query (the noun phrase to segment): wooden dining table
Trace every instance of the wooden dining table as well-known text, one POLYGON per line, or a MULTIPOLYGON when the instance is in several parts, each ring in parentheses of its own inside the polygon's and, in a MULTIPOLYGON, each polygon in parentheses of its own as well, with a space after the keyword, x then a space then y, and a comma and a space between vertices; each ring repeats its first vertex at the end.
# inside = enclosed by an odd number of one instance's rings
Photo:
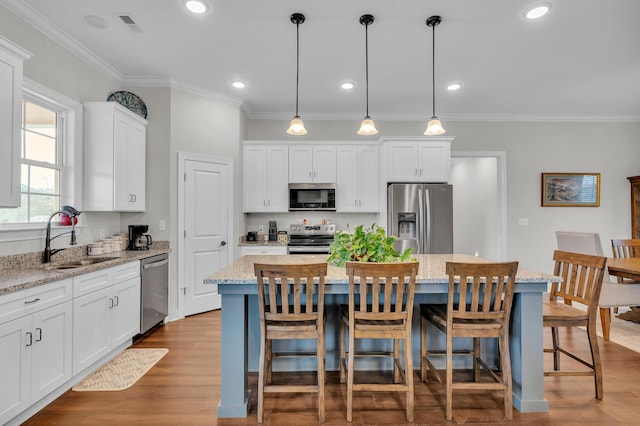
POLYGON ((607 258, 607 266, 609 274, 621 278, 626 278, 635 281, 640 281, 640 258, 636 257, 637 258, 607 258))

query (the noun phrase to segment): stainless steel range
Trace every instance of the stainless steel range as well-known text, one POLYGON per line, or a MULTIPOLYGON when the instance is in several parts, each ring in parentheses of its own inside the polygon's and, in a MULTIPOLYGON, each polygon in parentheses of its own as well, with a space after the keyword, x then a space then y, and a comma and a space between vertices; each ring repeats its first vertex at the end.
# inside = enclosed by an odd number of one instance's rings
POLYGON ((299 224, 293 224, 289 226, 289 233, 288 254, 328 254, 331 242, 333 242, 336 231, 336 224, 317 224, 319 225, 309 224, 305 225, 299 224))

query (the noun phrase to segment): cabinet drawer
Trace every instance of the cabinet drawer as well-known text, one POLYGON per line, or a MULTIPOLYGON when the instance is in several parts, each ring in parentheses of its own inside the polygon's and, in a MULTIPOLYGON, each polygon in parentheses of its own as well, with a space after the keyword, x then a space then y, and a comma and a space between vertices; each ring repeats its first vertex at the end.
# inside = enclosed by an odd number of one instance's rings
POLYGON ((10 321, 15 319, 67 301, 72 299, 72 279, 67 279, 16 292, 0 297, 0 324, 10 321))
POLYGON ((76 298, 102 289, 111 286, 113 283, 113 268, 108 268, 106 269, 97 271, 73 277, 73 297, 76 298))
POLYGON ((114 284, 122 282, 132 278, 139 277, 140 275, 140 261, 135 261, 120 265, 113 268, 113 280, 114 284))

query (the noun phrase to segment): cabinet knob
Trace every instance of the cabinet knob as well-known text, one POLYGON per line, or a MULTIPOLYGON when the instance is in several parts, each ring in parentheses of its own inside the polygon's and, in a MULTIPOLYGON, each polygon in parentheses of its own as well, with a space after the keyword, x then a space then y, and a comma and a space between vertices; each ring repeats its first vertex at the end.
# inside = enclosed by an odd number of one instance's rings
POLYGON ((226 244, 226 240, 225 242, 224 240, 220 242, 220 246, 226 246, 227 242, 226 244))
POLYGON ((36 331, 38 334, 35 341, 38 342, 42 341, 42 329, 40 328, 36 328, 36 331))
POLYGON ((33 342, 33 334, 30 332, 26 332, 26 335, 28 339, 28 344, 27 342, 26 347, 32 346, 33 342))

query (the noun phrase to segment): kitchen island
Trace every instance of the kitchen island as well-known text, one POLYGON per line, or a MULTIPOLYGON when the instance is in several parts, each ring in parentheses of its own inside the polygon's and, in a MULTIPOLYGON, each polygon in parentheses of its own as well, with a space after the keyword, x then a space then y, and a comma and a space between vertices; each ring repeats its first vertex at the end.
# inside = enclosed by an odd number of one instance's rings
MULTIPOLYGON (((327 255, 272 255, 268 256, 244 256, 205 279, 205 284, 217 284, 219 293, 222 297, 221 364, 221 397, 217 410, 218 418, 246 417, 249 409, 248 373, 258 371, 259 333, 257 295, 257 283, 253 267, 253 263, 309 263, 326 261, 327 255)), ((511 325, 510 345, 513 381, 513 404, 520 412, 546 412, 549 406, 543 395, 543 354, 542 293, 547 291, 547 284, 557 278, 548 274, 520 268, 517 274, 511 325)), ((416 282, 415 303, 446 303, 448 280, 444 267, 447 261, 466 262, 484 262, 489 261, 474 256, 461 254, 442 255, 414 255, 420 264, 416 282)), ((338 365, 337 340, 337 304, 347 302, 348 288, 348 279, 344 268, 329 265, 325 282, 325 304, 327 308, 326 340, 327 344, 327 370, 337 370, 338 365)), ((415 368, 419 368, 419 312, 416 308, 414 314, 412 348, 415 368)), ((290 370, 313 370, 296 361, 280 364, 278 368, 290 370)))

